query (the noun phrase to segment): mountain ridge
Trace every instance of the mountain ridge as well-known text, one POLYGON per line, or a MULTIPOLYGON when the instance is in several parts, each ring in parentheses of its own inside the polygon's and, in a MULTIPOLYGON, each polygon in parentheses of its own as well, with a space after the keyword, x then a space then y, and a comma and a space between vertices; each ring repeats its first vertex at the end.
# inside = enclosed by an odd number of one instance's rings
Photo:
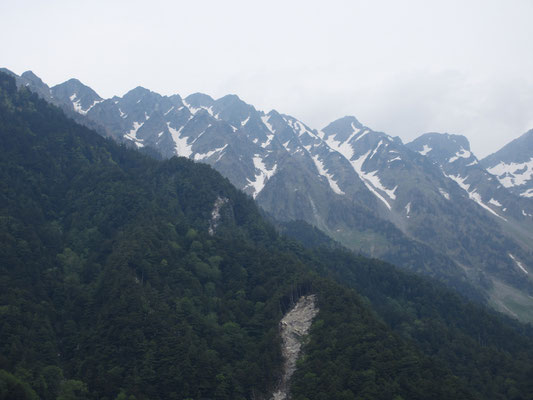
MULTIPOLYGON (((240 189, 254 198, 270 214, 283 222, 302 218, 353 250, 441 278, 456 287, 467 281, 478 289, 462 289, 464 293, 488 298, 500 311, 514 307, 508 299, 499 297, 496 287, 503 285, 517 288, 515 301, 532 306, 533 285, 518 265, 528 272, 533 264, 533 251, 530 240, 533 236, 533 218, 528 199, 517 199, 504 188, 475 188, 462 172, 448 171, 425 154, 420 154, 396 138, 364 126, 354 117, 346 116, 319 130, 313 129, 297 119, 273 110, 267 113, 257 110, 233 94, 218 99, 199 93, 182 98, 178 95, 162 96, 138 86, 122 97, 114 97, 96 104, 80 118, 103 128, 104 135, 139 148, 154 148, 167 158, 177 155, 210 164, 240 189)), ((489 183, 491 176, 478 165, 469 180, 482 177, 489 183)), ((450 165, 464 163, 466 152, 478 163, 469 150, 465 149, 450 165)), ((62 105, 75 114, 74 101, 62 105)))

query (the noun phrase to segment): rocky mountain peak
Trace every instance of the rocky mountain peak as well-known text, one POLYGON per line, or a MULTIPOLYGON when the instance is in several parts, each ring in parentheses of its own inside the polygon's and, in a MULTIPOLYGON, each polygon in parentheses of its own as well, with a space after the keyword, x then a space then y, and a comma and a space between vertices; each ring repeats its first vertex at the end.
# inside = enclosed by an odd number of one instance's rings
POLYGON ((56 101, 59 101, 65 104, 71 104, 73 110, 78 113, 84 115, 95 105, 103 100, 93 89, 85 85, 77 79, 72 78, 51 88, 52 95, 56 101))
POLYGON ((21 78, 25 79, 35 84, 40 85, 45 85, 45 83, 34 73, 30 70, 28 70, 21 74, 21 78))
POLYGON ((51 92, 49 86, 42 81, 38 76, 31 71, 25 71, 18 79, 16 77, 17 85, 22 86, 28 87, 32 91, 38 94, 42 98, 48 101, 53 102, 51 92))
POLYGON ((125 100, 134 99, 138 99, 143 97, 146 95, 151 93, 151 91, 141 86, 137 86, 137 87, 127 92, 123 97, 125 100))
POLYGON ((254 107, 241 100, 238 96, 231 94, 216 100, 213 104, 212 109, 212 113, 221 119, 226 121, 235 126, 244 126, 249 121, 251 117, 257 113, 254 107))
POLYGON ((356 130, 362 130, 366 127, 360 123, 354 116, 346 116, 332 122, 321 130, 328 136, 332 135, 336 135, 338 140, 343 141, 342 138, 346 139, 356 130))
POLYGON ((214 101, 214 100, 211 96, 201 93, 195 93, 186 97, 185 100, 188 105, 192 107, 197 108, 209 107, 213 105, 214 101))
POLYGON ((474 161, 475 157, 470 150, 470 144, 467 138, 462 135, 443 133, 438 133, 433 132, 424 134, 407 144, 409 148, 423 155, 426 155, 440 163, 453 162, 461 159, 474 161))

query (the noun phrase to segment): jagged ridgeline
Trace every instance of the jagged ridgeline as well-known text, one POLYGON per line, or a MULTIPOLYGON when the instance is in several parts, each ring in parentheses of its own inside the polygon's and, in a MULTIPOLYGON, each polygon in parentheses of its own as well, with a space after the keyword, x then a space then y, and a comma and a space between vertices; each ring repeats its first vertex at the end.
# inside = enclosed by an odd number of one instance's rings
POLYGON ((179 157, 161 162, 113 143, 66 118, 61 111, 23 88, 18 92, 13 78, 0 73, 0 399, 254 399, 268 399, 280 382, 282 363, 279 322, 299 296, 315 294, 318 310, 291 385, 293 399, 472 399, 531 399, 533 376, 533 343, 527 328, 468 303, 430 281, 402 273, 388 265, 337 250, 310 250, 281 236, 262 219, 254 202, 211 168, 179 157), (475 326, 467 322, 476 314, 475 326))
MULTIPOLYGON (((164 96, 139 86, 122 96, 103 99, 94 90, 75 79, 50 87, 29 70, 19 76, 2 69, 15 78, 18 87, 25 87, 63 110, 67 116, 107 137, 162 158, 180 156, 211 165, 238 188, 254 197, 260 207, 282 224, 302 219, 355 252, 388 261, 403 268, 439 279, 470 298, 486 302, 497 310, 527 322, 533 322, 533 281, 529 269, 533 262, 533 203, 529 189, 533 183, 533 130, 485 160, 478 160, 464 136, 436 133, 426 134, 406 145, 400 139, 367 127, 352 116, 343 117, 318 130, 291 116, 272 110, 266 113, 230 94, 215 100, 206 94, 196 93, 183 98, 179 95, 164 96)), ((306 244, 315 239, 311 233, 303 239, 306 244)))

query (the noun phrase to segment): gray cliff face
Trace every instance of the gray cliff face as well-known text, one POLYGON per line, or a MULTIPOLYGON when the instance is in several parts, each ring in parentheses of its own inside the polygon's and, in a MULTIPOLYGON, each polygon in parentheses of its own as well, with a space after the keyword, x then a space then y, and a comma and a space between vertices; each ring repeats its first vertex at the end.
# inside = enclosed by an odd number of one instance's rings
POLYGON ((308 334, 311 325, 314 318, 318 313, 318 308, 316 304, 316 295, 309 295, 307 296, 302 296, 295 305, 283 318, 280 323, 280 329, 282 341, 282 353, 284 361, 282 378, 278 388, 272 397, 272 400, 283 400, 289 398, 290 380, 296 369, 296 363, 301 354, 302 344, 308 334))

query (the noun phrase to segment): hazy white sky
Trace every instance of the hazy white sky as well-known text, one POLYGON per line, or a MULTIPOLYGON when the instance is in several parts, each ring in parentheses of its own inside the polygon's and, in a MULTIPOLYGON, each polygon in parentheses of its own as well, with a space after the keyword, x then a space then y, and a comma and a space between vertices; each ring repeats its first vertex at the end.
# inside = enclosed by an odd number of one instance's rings
POLYGON ((533 0, 359 1, 256 1, 250 0, 152 1, 2 0, 0 4, 0 34, 2 38, 0 64, 19 74, 30 68, 51 86, 75 76, 104 97, 122 94, 139 85, 165 95, 204 92, 216 98, 232 92, 263 111, 274 109, 295 116, 314 128, 320 128, 343 115, 353 115, 371 128, 384 131, 407 142, 427 131, 459 133, 468 137, 477 156, 485 156, 533 127, 533 0))

